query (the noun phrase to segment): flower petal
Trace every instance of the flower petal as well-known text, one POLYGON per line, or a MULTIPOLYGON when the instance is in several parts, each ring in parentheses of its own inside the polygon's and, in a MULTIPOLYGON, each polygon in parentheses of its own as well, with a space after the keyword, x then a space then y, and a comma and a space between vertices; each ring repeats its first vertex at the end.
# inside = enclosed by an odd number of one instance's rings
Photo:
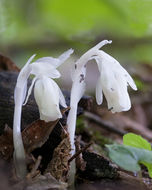
POLYGON ((67 60, 74 51, 73 49, 70 49, 68 50, 59 56, 58 58, 60 61, 58 65, 56 67, 60 66, 61 64, 67 60))
POLYGON ((61 106, 64 106, 62 107, 67 108, 66 102, 63 94, 60 88, 58 86, 59 94, 59 99, 61 106))
POLYGON ((73 52, 75 50, 72 49, 70 49, 68 50, 62 54, 57 58, 50 57, 46 57, 40 58, 36 60, 36 63, 39 63, 43 65, 46 64, 48 64, 55 68, 56 68, 62 64, 62 63, 68 59, 73 52))
POLYGON ((43 63, 51 64, 52 67, 56 68, 57 66, 60 62, 61 61, 57 58, 49 57, 43 57, 36 60, 37 63, 45 64, 43 63))
POLYGON ((52 84, 57 91, 58 89, 59 95, 59 101, 62 107, 63 106, 65 109, 67 107, 65 99, 63 94, 61 90, 55 81, 52 80, 52 84))
POLYGON ((27 86, 27 80, 31 72, 31 65, 29 65, 31 61, 32 61, 35 56, 35 54, 33 55, 29 58, 27 62, 21 70, 18 76, 16 86, 14 92, 14 99, 16 103, 17 99, 16 94, 16 89, 23 89, 23 91, 22 104, 24 101, 26 96, 27 86))
POLYGON ((101 105, 103 101, 102 87, 101 84, 101 78, 99 78, 96 85, 96 101, 98 105, 101 105))
POLYGON ((26 105, 27 101, 28 101, 29 97, 30 96, 34 85, 37 79, 38 78, 34 77, 28 91, 28 93, 26 97, 25 102, 24 101, 23 106, 26 105))
POLYGON ((36 81, 34 89, 34 94, 36 102, 39 108, 40 115, 40 119, 47 121, 45 122, 52 121, 53 121, 57 119, 62 117, 62 115, 59 108, 59 94, 58 87, 55 85, 54 84, 55 82, 51 79, 47 77, 44 77, 36 81))
POLYGON ((31 74, 33 74, 38 77, 41 77, 42 75, 53 78, 59 78, 61 76, 58 70, 56 70, 54 66, 47 62, 37 62, 37 61, 31 64, 32 69, 31 74))
POLYGON ((93 58, 96 60, 100 73, 101 79, 100 79, 103 92, 107 100, 108 105, 108 109, 112 111, 112 113, 124 111, 126 111, 130 109, 131 105, 130 99, 127 90, 128 83, 135 89, 136 89, 133 80, 127 72, 119 63, 119 62, 109 55, 104 52, 100 50, 98 50, 97 55, 93 58))
POLYGON ((137 89, 136 85, 134 81, 127 71, 123 68, 122 68, 124 72, 124 75, 128 83, 133 90, 137 90, 137 89))

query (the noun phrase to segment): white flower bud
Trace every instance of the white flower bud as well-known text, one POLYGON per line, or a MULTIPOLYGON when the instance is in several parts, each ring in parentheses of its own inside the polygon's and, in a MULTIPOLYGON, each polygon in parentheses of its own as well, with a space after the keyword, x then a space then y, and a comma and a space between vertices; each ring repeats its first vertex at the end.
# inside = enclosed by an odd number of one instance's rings
POLYGON ((34 91, 34 93, 35 99, 39 109, 40 117, 41 120, 45 120, 46 122, 51 121, 53 121, 57 119, 62 117, 62 115, 59 108, 59 88, 55 82, 51 79, 47 77, 43 77, 42 79, 38 79, 35 84, 34 91))

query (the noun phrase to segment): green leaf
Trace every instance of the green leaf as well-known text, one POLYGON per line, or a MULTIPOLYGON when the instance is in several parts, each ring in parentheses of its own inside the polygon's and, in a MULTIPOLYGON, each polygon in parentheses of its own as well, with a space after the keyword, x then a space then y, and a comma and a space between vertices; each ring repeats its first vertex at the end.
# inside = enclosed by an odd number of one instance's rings
MULTIPOLYGON (((129 133, 123 136, 123 141, 124 145, 126 145, 138 148, 145 149, 151 151, 151 144, 139 135, 137 135, 133 133, 129 133)), ((148 170, 149 176, 152 177, 152 164, 151 164, 147 162, 139 162, 142 164, 146 166, 148 170)))
POLYGON ((109 155, 110 159, 114 162, 119 166, 124 169, 128 171, 137 172, 141 170, 140 166, 137 161, 130 152, 131 151, 129 151, 124 147, 122 146, 124 145, 106 145, 107 149, 108 147, 109 155))
POLYGON ((145 149, 151 151, 151 144, 146 140, 139 135, 137 135, 133 133, 129 133, 123 136, 123 144, 126 145, 138 148, 145 149))
MULTIPOLYGON (((139 148, 135 148, 130 146, 123 145, 119 145, 113 144, 115 145, 106 145, 107 149, 108 147, 109 155, 110 159, 118 165, 124 169, 128 171, 137 172, 141 169, 139 164, 142 163, 146 162, 146 164, 152 164, 152 151, 147 150, 139 148)), ((149 170, 150 168, 150 166, 152 165, 148 165, 149 170)))

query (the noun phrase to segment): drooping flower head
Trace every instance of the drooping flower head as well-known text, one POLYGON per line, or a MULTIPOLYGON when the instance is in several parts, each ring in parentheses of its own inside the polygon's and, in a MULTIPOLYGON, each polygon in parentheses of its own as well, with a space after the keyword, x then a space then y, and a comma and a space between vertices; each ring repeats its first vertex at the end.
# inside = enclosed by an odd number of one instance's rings
POLYGON ((124 111, 128 111, 131 107, 131 104, 129 96, 127 87, 130 85, 131 86, 133 90, 137 90, 137 88, 133 80, 127 71, 120 65, 118 61, 103 51, 99 49, 96 53, 96 56, 94 56, 95 61, 96 60, 100 74, 100 76, 97 82, 96 89, 96 100, 99 105, 102 104, 103 98, 102 92, 105 96, 107 101, 108 107, 108 108, 112 113, 124 111))
POLYGON ((62 117, 59 107, 59 103, 64 107, 66 107, 66 105, 64 97, 59 87, 58 86, 52 79, 61 77, 60 76, 60 74, 56 67, 60 66, 73 52, 72 48, 66 52, 62 54, 59 58, 45 57, 41 58, 30 64, 30 63, 34 57, 34 56, 31 57, 27 63, 23 68, 20 73, 17 81, 16 90, 19 85, 22 89, 24 85, 24 94, 22 98, 22 102, 24 102, 23 106, 24 105, 26 104, 30 95, 32 91, 33 86, 34 88, 34 96, 37 104, 39 108, 40 115, 40 119, 46 121, 46 122, 55 120, 62 117), (26 101, 25 99, 27 88, 27 79, 32 73, 34 76, 26 98, 26 101))
POLYGON ((104 40, 88 51, 77 61, 77 68, 79 68, 80 69, 75 71, 75 76, 78 76, 78 72, 81 72, 83 67, 87 64, 88 60, 90 60, 94 59, 97 63, 100 74, 100 76, 97 82, 96 87, 96 100, 98 105, 102 104, 103 98, 103 93, 105 96, 107 101, 108 107, 108 108, 112 113, 124 111, 128 111, 130 109, 131 105, 127 87, 130 85, 131 86, 133 90, 137 90, 137 88, 132 78, 126 70, 121 66, 117 60, 103 51, 98 49, 100 49, 103 45, 113 42, 111 41, 104 40))

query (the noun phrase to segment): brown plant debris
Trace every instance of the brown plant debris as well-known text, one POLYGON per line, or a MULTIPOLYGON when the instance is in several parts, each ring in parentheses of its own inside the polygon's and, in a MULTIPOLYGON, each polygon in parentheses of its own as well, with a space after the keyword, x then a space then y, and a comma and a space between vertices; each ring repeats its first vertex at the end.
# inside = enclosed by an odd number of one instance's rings
POLYGON ((0 71, 15 71, 19 72, 20 69, 19 69, 13 61, 9 58, 1 54, 0 55, 0 71))
MULTIPOLYGON (((82 156, 82 151, 76 158, 76 167, 83 171, 84 171, 86 166, 86 162, 84 160, 82 156)), ((76 138, 75 145, 76 149, 76 153, 80 151, 81 151, 80 140, 81 142, 81 136, 79 136, 76 138)))
POLYGON ((27 178, 32 178, 38 175, 39 173, 40 175, 40 170, 39 172, 38 168, 41 162, 42 158, 42 156, 38 156, 37 160, 35 162, 35 164, 34 164, 30 173, 28 173, 27 178))
POLYGON ((5 160, 9 160, 12 156, 13 152, 13 134, 12 129, 7 126, 9 125, 5 125, 4 131, 2 135, 0 137, 0 157, 5 160))
POLYGON ((46 175, 41 175, 37 176, 34 178, 21 181, 12 187, 11 189, 16 190, 66 190, 67 186, 67 183, 61 182, 62 181, 58 181, 49 173, 44 174, 46 175))
POLYGON ((53 157, 46 170, 46 172, 48 172, 58 180, 63 181, 65 182, 67 179, 67 177, 69 169, 69 162, 68 162, 70 155, 71 147, 70 142, 69 135, 66 130, 63 130, 62 134, 61 135, 62 140, 55 150, 54 149, 53 157))
POLYGON ((58 120, 49 122, 47 123, 41 120, 37 120, 32 123, 23 130, 22 134, 24 145, 26 152, 28 153, 32 152, 35 148, 41 147, 47 140, 48 139, 50 134, 55 126, 57 124, 58 120))

